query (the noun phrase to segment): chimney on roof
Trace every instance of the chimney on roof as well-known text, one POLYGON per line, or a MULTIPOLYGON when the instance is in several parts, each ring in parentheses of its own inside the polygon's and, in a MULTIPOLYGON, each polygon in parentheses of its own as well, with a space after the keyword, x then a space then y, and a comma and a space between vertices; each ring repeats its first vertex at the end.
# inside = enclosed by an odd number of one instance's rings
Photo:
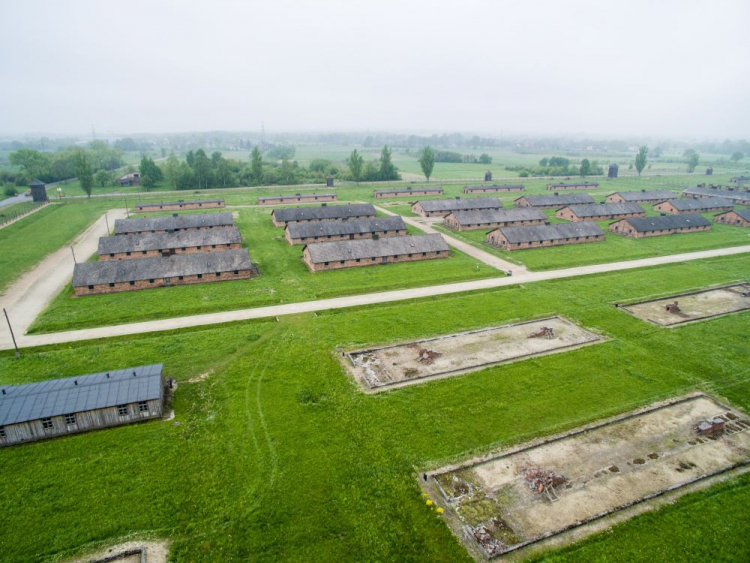
POLYGON ((374 240, 379 240, 379 234, 377 233, 373 233, 372 238, 374 240))
POLYGON ((133 371, 132 373, 133 377, 136 377, 137 373, 136 375, 136 371, 133 371))
POLYGON ((110 374, 108 371, 106 374, 106 378, 108 379, 110 378, 110 374))
POLYGON ((2 389, 2 394, 4 395, 6 394, 6 390, 4 389, 2 389))
POLYGON ((74 385, 76 386, 78 385, 78 381, 76 380, 74 380, 74 385))

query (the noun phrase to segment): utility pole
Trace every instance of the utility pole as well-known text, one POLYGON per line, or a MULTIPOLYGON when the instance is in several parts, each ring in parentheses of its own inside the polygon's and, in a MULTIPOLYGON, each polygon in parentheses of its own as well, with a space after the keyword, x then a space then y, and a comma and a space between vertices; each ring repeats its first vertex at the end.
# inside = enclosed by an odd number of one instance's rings
POLYGON ((14 346, 15 350, 15 355, 16 359, 20 358, 20 353, 12 328, 7 312, 5 308, 3 308, 3 310, 10 332, 14 346))
POLYGON ((129 213, 127 201, 126 197, 124 197, 125 206, 126 212, 127 217, 129 218, 129 213))
POLYGON ((107 231, 107 236, 111 235, 110 234, 110 230, 108 222, 108 212, 105 212, 105 220, 107 231))
POLYGON ((70 246, 71 251, 73 256, 74 262, 76 265, 77 263, 77 262, 73 246, 70 246))

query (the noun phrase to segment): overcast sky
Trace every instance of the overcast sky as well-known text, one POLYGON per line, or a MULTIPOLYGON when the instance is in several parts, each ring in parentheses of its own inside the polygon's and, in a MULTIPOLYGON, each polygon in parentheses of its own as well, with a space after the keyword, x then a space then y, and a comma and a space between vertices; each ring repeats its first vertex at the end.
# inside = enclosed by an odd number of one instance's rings
POLYGON ((0 133, 87 133, 93 124, 98 133, 177 132, 214 130, 257 131, 263 121, 267 131, 365 131, 525 133, 750 138, 750 0, 494 1, 327 0, 209 1, 76 1, 0 0, 0 133))

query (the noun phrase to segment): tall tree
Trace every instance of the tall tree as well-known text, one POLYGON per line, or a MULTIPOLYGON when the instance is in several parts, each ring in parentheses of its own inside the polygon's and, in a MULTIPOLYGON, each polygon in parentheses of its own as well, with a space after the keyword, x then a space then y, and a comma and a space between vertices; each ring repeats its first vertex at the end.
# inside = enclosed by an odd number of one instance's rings
POLYGON ((421 168, 428 182, 429 182, 431 176, 434 168, 435 160, 435 154, 430 146, 426 146, 423 150, 419 160, 421 168))
POLYGON ((591 172, 591 165, 589 160, 585 158, 581 161, 580 168, 580 175, 583 176, 589 175, 591 172))
POLYGON ((258 146, 256 145, 253 149, 251 155, 251 164, 252 178, 256 184, 261 184, 263 179, 263 160, 258 146))
POLYGON ((730 160, 733 162, 738 162, 744 158, 744 154, 740 151, 736 151, 731 155, 730 160))
POLYGON ((186 161, 188 165, 192 168, 194 166, 195 162, 195 154, 191 149, 186 155, 186 161))
POLYGON ((687 166, 687 170, 689 173, 693 173, 698 164, 700 159, 700 155, 695 151, 688 159, 687 166))
POLYGON ((76 175, 79 181, 81 187, 90 199, 94 180, 91 166, 88 158, 86 154, 83 150, 79 150, 76 155, 76 175))
POLYGON ((178 189, 179 169, 180 164, 178 159, 173 152, 167 159, 164 165, 164 174, 168 183, 175 189, 178 189))
POLYGON ((194 160, 193 169, 195 173, 195 177, 199 188, 208 188, 210 183, 211 175, 211 161, 202 148, 196 151, 194 160))
POLYGON ((361 179, 364 166, 364 158, 358 152, 355 148, 350 154, 347 160, 347 165, 352 176, 356 183, 358 184, 361 179))
POLYGON ((111 181, 111 177, 109 173, 105 170, 98 170, 95 175, 95 181, 103 188, 107 183, 111 181))
POLYGON ((392 152, 386 143, 381 150, 380 163, 380 170, 379 172, 380 180, 393 180, 400 179, 396 168, 392 162, 392 152))
POLYGON ((647 162, 648 152, 648 147, 644 145, 640 147, 635 159, 635 167, 638 173, 639 177, 640 177, 642 171, 645 167, 647 162))

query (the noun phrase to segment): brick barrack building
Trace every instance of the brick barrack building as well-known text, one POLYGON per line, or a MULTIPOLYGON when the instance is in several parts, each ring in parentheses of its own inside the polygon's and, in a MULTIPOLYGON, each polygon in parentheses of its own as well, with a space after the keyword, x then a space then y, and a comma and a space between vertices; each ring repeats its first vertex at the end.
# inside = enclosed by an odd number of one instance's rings
POLYGON ((381 237, 402 236, 407 235, 407 228, 401 216, 390 216, 361 219, 351 219, 331 221, 323 221, 311 223, 289 223, 285 229, 285 238, 291 245, 306 244, 316 242, 349 240, 371 238, 375 235, 381 237))
POLYGON ((306 245, 303 250, 303 259, 308 268, 313 272, 323 271, 346 268, 443 258, 447 258, 450 254, 449 247, 440 234, 419 235, 316 243, 306 245))
POLYGON ((714 222, 730 225, 745 227, 750 227, 750 209, 742 209, 740 210, 734 210, 717 214, 714 218, 714 222))
POLYGON ((700 199, 674 199, 661 202, 654 205, 654 210, 664 213, 677 215, 682 214, 703 213, 733 210, 733 205, 731 201, 723 198, 702 198, 700 199))
POLYGON ((554 246, 587 243, 604 241, 604 233, 595 222, 578 222, 562 224, 524 227, 509 227, 499 228, 488 233, 486 241, 487 243, 505 250, 516 250, 554 246))
POLYGON ((73 278, 73 289, 77 296, 138 290, 151 288, 253 278, 259 274, 257 267, 252 263, 246 249, 242 249, 177 255, 166 257, 142 258, 131 260, 113 260, 75 264, 73 278))
POLYGON ((135 211, 138 212, 177 211, 214 208, 225 208, 225 203, 223 199, 209 199, 207 200, 180 200, 172 202, 163 202, 139 203, 135 205, 135 211))
POLYGON ((561 208, 567 205, 580 204, 593 204, 594 201, 589 194, 556 194, 552 195, 534 195, 522 196, 514 200, 516 207, 535 207, 541 209, 546 209, 561 208))
POLYGON ((372 204, 354 204, 330 206, 323 205, 318 207, 281 208, 272 210, 272 219, 274 226, 281 227, 293 222, 309 222, 328 221, 344 219, 362 219, 376 216, 376 211, 372 204))
POLYGON ((599 184, 595 182, 579 182, 577 183, 555 183, 547 184, 546 189, 550 191, 578 190, 581 189, 595 189, 599 187, 599 184))
POLYGON ((402 188, 382 190, 375 190, 373 193, 374 198, 381 199, 385 198, 408 197, 431 195, 440 195, 444 193, 444 189, 441 187, 427 188, 429 187, 417 188, 402 188))
POLYGON ((745 189, 734 188, 730 187, 723 189, 713 186, 707 187, 701 186, 687 188, 683 192, 683 197, 695 199, 708 198, 714 198, 718 197, 726 199, 737 205, 750 205, 750 193, 745 189))
POLYGON ((200 252, 209 252, 241 248, 241 237, 239 232, 234 226, 225 228, 205 229, 155 234, 149 233, 103 237, 99 239, 98 253, 100 261, 130 259, 200 252))
POLYGON ((520 184, 509 184, 505 185, 477 186, 465 186, 464 191, 465 194, 483 193, 497 193, 520 192, 524 191, 525 189, 524 185, 520 184))
POLYGON ((260 205, 283 204, 298 203, 315 203, 330 202, 338 200, 338 194, 332 193, 315 193, 311 194, 302 194, 288 195, 268 196, 258 197, 257 203, 260 205))
POLYGON ((534 208, 515 208, 510 209, 479 211, 459 211, 450 213, 444 220, 445 226, 458 231, 470 230, 487 229, 510 226, 544 225, 548 219, 542 210, 534 208))
POLYGON ((162 363, 99 373, 18 385, 5 385, 0 387, 0 446, 5 446, 55 437, 96 429, 133 423, 162 417, 165 393, 162 363))
POLYGON ((220 213, 179 215, 175 213, 170 216, 162 216, 132 219, 119 219, 115 221, 114 230, 114 235, 124 235, 140 233, 163 233, 229 227, 234 227, 233 214, 229 212, 218 212, 220 213))
POLYGON ((640 238, 711 230, 711 223, 700 214, 686 214, 684 215, 677 215, 633 218, 625 219, 612 223, 609 227, 609 231, 618 234, 635 238, 640 238))
POLYGON ((674 198, 675 194, 669 190, 640 190, 642 191, 622 192, 616 192, 605 197, 607 203, 612 203, 641 202, 645 203, 662 201, 674 198))
POLYGON ((495 198, 464 198, 456 197, 456 198, 421 200, 413 204, 411 208, 412 212, 425 217, 444 217, 452 212, 457 211, 501 210, 503 206, 499 199, 495 198))
POLYGON ((632 217, 640 217, 645 216, 645 211, 641 206, 636 203, 610 203, 606 204, 597 204, 575 205, 566 206, 556 212, 556 217, 575 222, 586 221, 599 221, 632 217))

